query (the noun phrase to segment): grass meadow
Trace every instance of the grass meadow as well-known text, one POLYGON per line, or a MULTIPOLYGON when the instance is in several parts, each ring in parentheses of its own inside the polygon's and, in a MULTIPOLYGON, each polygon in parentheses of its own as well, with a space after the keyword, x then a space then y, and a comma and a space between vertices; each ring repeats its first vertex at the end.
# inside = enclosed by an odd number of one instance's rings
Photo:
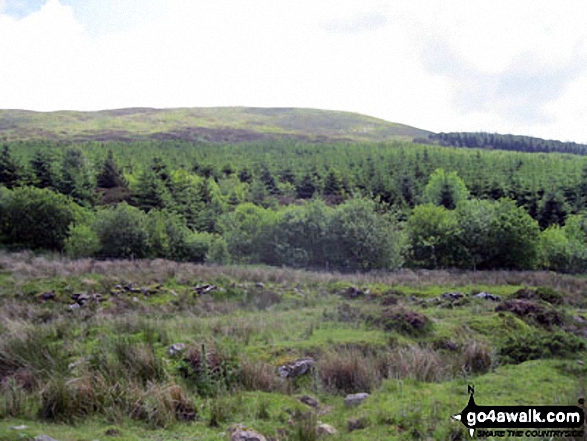
POLYGON ((235 425, 249 428, 273 440, 453 440, 470 439, 463 426, 449 417, 466 407, 468 384, 474 385, 478 405, 523 405, 575 404, 586 394, 587 278, 546 272, 478 272, 410 271, 343 274, 260 267, 198 265, 159 260, 112 261, 76 260, 26 253, 0 254, 0 440, 31 439, 43 433, 60 441, 125 440, 228 440, 235 425), (316 363, 309 373, 295 378, 280 378, 277 367, 310 356, 316 363), (371 394, 360 406, 345 406, 345 395, 360 392, 371 394), (337 429, 333 435, 318 434, 315 427, 325 423, 337 429), (496 301, 474 296, 480 292, 499 297, 496 301), (304 395, 317 399, 316 407, 304 403, 304 395), (172 355, 169 347, 180 342, 183 349, 172 355))

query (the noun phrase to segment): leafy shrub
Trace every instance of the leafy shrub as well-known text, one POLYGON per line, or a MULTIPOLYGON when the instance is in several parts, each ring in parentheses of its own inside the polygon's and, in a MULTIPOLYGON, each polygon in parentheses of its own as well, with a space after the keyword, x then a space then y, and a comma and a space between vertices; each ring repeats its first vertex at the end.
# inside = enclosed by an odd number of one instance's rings
POLYGON ((558 357, 570 357, 586 349, 585 342, 578 337, 558 330, 557 332, 546 334, 535 333, 524 336, 509 337, 500 347, 499 352, 501 360, 505 363, 517 364, 529 360, 558 357))
POLYGON ((103 257, 126 258, 137 258, 148 257, 150 249, 149 238, 149 234, 146 214, 136 208, 132 207, 125 203, 123 203, 112 209, 105 209, 96 213, 96 220, 94 224, 94 229, 100 240, 101 247, 99 253, 103 257))
POLYGON ((2 221, 1 229, 7 243, 19 247, 34 249, 42 248, 53 250, 62 250, 69 232, 70 224, 83 218, 85 211, 70 198, 46 189, 40 189, 33 187, 21 187, 8 192, 3 193, 0 206, 0 217, 2 221))
POLYGON ((94 230, 88 224, 80 224, 78 225, 74 225, 70 227, 69 236, 65 242, 65 253, 71 258, 80 258, 93 256, 100 248, 100 240, 94 230))

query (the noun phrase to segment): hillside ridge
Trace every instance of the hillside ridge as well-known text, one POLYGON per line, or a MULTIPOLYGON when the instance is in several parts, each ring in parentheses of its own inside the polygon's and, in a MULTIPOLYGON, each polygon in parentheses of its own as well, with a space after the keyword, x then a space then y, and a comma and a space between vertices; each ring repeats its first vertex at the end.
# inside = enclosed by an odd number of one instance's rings
POLYGON ((406 125, 352 112, 299 108, 225 107, 163 108, 135 107, 97 111, 75 111, 65 110, 46 112, 13 109, 0 111, 0 141, 6 142, 36 140, 72 142, 101 141, 177 140, 183 141, 233 143, 280 138, 290 138, 307 142, 382 141, 394 139, 410 140, 416 137, 427 137, 431 132, 406 125))

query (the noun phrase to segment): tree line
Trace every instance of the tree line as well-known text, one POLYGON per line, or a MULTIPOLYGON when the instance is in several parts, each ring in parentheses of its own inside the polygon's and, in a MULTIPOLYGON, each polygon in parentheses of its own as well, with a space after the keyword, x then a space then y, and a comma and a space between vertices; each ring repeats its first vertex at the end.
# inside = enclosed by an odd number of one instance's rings
POLYGON ((73 257, 164 258, 202 262, 259 263, 321 269, 350 270, 393 269, 402 266, 433 268, 518 269, 546 268, 574 272, 583 271, 587 254, 582 226, 587 186, 587 173, 580 162, 568 160, 562 155, 545 162, 540 156, 505 153, 460 151, 409 144, 340 146, 317 146, 293 144, 249 146, 249 159, 241 161, 242 146, 220 147, 217 153, 207 146, 162 143, 151 157, 135 155, 129 164, 123 146, 114 145, 110 150, 75 147, 24 149, 18 157, 11 152, 18 146, 5 146, 0 154, 0 234, 5 247, 58 250, 73 257), (501 191, 482 191, 478 176, 490 174, 501 191))
POLYGON ((435 143, 445 146, 465 147, 470 148, 495 149, 535 153, 540 152, 550 153, 553 152, 582 155, 587 155, 587 145, 573 142, 563 142, 556 140, 547 140, 534 137, 515 135, 505 135, 493 133, 481 132, 452 132, 446 133, 431 134, 428 139, 420 139, 419 141, 426 143, 430 140, 435 143))

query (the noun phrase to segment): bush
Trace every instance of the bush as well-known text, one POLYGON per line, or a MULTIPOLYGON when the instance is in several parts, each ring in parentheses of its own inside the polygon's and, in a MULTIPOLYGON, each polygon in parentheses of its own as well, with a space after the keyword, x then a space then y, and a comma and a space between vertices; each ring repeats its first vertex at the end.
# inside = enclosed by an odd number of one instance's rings
POLYGON ((17 247, 36 249, 41 248, 53 250, 62 250, 69 232, 69 227, 73 222, 82 220, 85 211, 68 197, 53 192, 47 189, 40 189, 33 187, 21 187, 9 192, 5 192, 1 200, 0 211, 2 233, 5 237, 6 242, 17 247))
POLYGON ((149 241, 148 220, 146 214, 136 208, 132 207, 125 203, 121 203, 115 209, 107 209, 100 211, 96 214, 96 220, 94 224, 94 229, 100 240, 100 248, 99 255, 104 257, 123 258, 141 258, 149 256, 150 246, 149 241))
POLYGON ((100 250, 100 240, 97 234, 89 225, 83 224, 71 225, 69 235, 65 242, 65 253, 71 258, 76 258, 91 257, 100 250))
POLYGON ((560 331, 552 333, 546 334, 535 333, 524 336, 509 337, 501 346, 499 350, 499 354, 501 359, 504 363, 517 364, 525 361, 537 359, 559 357, 573 357, 579 352, 586 350, 585 342, 577 336, 560 331))

